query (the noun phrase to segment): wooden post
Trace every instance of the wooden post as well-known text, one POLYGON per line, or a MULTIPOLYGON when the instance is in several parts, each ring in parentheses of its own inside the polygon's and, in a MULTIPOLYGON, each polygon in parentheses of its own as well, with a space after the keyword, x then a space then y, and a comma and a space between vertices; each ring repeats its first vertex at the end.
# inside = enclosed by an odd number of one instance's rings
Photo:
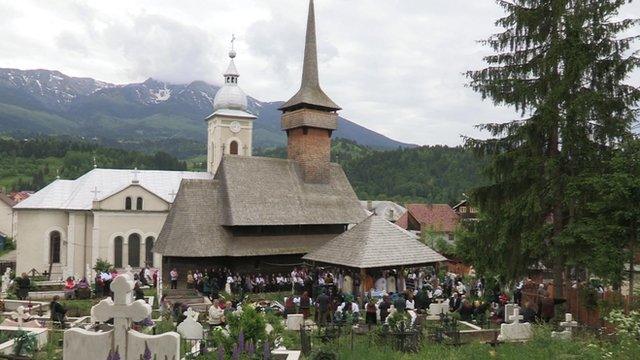
POLYGON ((365 305, 363 305, 364 299, 364 295, 366 291, 365 288, 366 273, 366 269, 362 268, 360 270, 360 288, 359 290, 361 302, 360 305, 361 307, 365 305))

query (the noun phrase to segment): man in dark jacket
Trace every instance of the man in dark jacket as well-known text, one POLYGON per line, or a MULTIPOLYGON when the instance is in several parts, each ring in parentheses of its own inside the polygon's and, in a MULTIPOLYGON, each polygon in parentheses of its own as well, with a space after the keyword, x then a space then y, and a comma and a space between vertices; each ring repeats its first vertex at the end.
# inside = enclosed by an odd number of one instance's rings
POLYGON ((27 274, 28 273, 22 273, 21 277, 16 279, 17 287, 17 293, 18 297, 20 300, 24 300, 28 297, 28 293, 30 288, 30 280, 27 274))
POLYGON ((55 321, 59 323, 61 328, 64 329, 66 325, 65 324, 65 315, 67 310, 64 307, 59 301, 59 296, 55 295, 50 305, 51 320, 55 323, 55 321))
POLYGON ((328 295, 326 295, 324 289, 323 289, 319 295, 316 300, 319 314, 318 321, 319 325, 325 325, 329 316, 329 305, 330 299, 328 295))

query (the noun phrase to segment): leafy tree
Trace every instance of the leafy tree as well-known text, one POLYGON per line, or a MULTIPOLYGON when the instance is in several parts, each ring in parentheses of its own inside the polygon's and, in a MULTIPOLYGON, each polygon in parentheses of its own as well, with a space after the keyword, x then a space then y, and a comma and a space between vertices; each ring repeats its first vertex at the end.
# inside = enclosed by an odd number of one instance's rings
POLYGON ((484 58, 489 67, 468 73, 471 88, 495 103, 515 107, 521 118, 502 124, 491 123, 478 126, 491 134, 490 140, 468 139, 465 144, 490 161, 485 171, 491 183, 474 190, 473 198, 482 213, 481 221, 473 225, 474 235, 465 239, 479 250, 469 256, 479 270, 493 271, 512 279, 525 272, 530 265, 542 262, 553 269, 556 295, 562 297, 563 272, 565 265, 575 262, 574 253, 579 248, 594 254, 595 248, 571 235, 568 226, 585 215, 567 191, 573 183, 585 176, 597 175, 602 170, 601 163, 611 157, 612 147, 627 133, 634 118, 633 108, 640 96, 637 88, 623 84, 629 73, 639 65, 638 58, 628 52, 636 37, 624 37, 623 33, 637 24, 637 20, 617 20, 618 11, 628 0, 497 0, 507 14, 495 23, 505 30, 484 41, 495 53, 484 58))

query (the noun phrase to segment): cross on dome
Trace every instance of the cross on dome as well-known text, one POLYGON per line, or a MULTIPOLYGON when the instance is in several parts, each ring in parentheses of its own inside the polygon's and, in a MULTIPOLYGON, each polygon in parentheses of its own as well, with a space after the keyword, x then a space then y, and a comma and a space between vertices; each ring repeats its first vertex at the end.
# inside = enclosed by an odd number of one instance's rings
POLYGON ((224 77, 224 85, 219 89, 214 98, 213 106, 215 111, 223 109, 232 110, 237 110, 246 111, 248 107, 247 99, 246 95, 238 85, 238 79, 240 75, 235 65, 234 60, 237 54, 235 50, 235 43, 236 39, 235 35, 232 35, 231 42, 231 48, 228 54, 230 59, 229 64, 223 75, 224 77))

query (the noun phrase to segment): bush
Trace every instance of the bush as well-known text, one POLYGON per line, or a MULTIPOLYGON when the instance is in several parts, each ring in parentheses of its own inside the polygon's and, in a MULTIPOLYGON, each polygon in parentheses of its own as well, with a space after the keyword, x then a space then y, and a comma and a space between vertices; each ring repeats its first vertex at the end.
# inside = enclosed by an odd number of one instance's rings
POLYGON ((313 351, 310 356, 310 360, 337 360, 338 358, 338 353, 332 349, 328 347, 324 347, 320 348, 313 351))
POLYGON ((113 265, 107 261, 100 258, 98 258, 96 263, 93 269, 97 272, 99 273, 102 272, 106 272, 113 268, 113 265))
POLYGON ((242 332, 246 341, 251 341, 256 344, 266 339, 266 329, 265 331, 266 323, 265 316, 262 314, 257 312, 255 308, 246 305, 242 308, 242 312, 240 315, 230 314, 226 317, 230 332, 231 338, 238 338, 239 334, 242 332))

